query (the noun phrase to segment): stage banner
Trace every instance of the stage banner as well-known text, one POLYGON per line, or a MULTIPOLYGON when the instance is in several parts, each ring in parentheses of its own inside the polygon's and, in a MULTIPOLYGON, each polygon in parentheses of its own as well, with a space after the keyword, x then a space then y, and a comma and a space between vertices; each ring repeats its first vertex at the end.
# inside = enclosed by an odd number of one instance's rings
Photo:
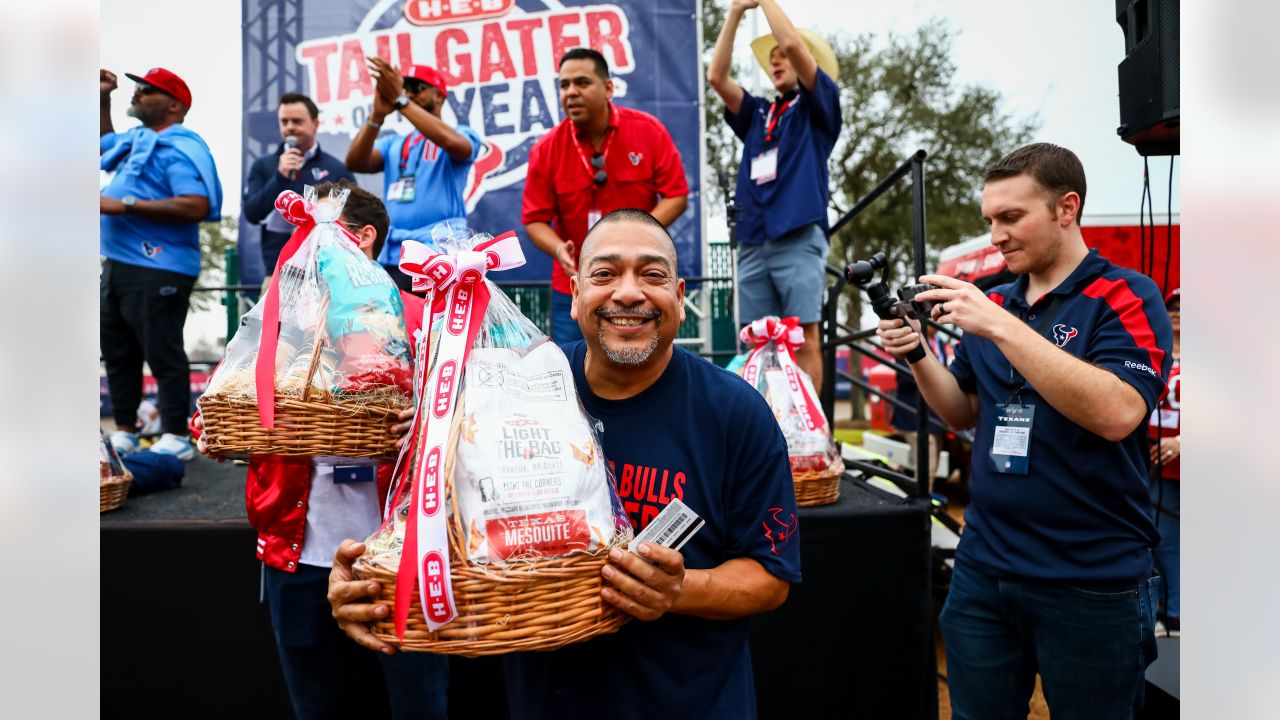
MULTIPOLYGON (((568 49, 585 45, 600 51, 610 63, 616 104, 649 112, 665 123, 681 155, 691 193, 687 210, 672 228, 683 276, 702 275, 701 200, 700 73, 696 0, 616 0, 612 2, 552 0, 243 0, 244 166, 246 175, 253 160, 276 149, 280 141, 275 112, 280 94, 291 91, 307 93, 320 107, 320 147, 340 160, 370 112, 374 87, 364 57, 381 56, 396 67, 424 63, 441 71, 450 85, 443 120, 472 127, 485 143, 467 181, 465 195, 470 227, 495 235, 515 229, 529 263, 502 275, 504 281, 548 281, 552 260, 529 242, 519 218, 529 152, 535 141, 561 120, 556 60, 568 49)), ((257 228, 241 222, 242 283, 262 277, 257 228)), ((408 133, 413 128, 395 112, 386 119, 382 132, 408 133)), ((361 186, 384 197, 382 175, 358 175, 361 186)))

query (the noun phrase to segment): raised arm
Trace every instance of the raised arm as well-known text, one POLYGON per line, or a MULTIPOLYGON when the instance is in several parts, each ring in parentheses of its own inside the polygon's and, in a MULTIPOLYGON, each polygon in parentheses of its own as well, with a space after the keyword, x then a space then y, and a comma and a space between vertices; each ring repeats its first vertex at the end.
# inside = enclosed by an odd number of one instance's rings
POLYGON ((100 68, 100 137, 114 132, 113 123, 111 116, 111 104, 110 95, 117 87, 117 79, 115 74, 100 68))
POLYGON ((758 6, 757 0, 733 0, 726 15, 725 23, 717 39, 707 74, 708 83, 722 99, 731 114, 738 115, 743 97, 743 88, 730 76, 733 48, 737 28, 746 10, 758 6))
MULTIPOLYGON (((428 139, 443 150, 454 160, 464 160, 470 157, 475 150, 470 140, 450 126, 439 117, 415 103, 411 102, 400 110, 401 115, 407 120, 428 139)), ((403 92, 403 79, 400 73, 382 58, 369 57, 370 72, 375 75, 377 84, 377 96, 393 104, 403 92)))
POLYGON ((775 0, 759 0, 759 6, 763 11, 780 50, 788 59, 797 76, 799 82, 807 90, 811 91, 815 89, 818 66, 799 33, 775 0))

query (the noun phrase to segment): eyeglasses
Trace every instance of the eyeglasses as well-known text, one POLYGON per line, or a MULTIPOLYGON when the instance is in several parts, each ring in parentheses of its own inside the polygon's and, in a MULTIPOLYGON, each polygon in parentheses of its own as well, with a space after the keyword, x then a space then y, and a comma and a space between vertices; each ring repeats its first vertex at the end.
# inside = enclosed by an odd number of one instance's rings
POLYGON ((405 91, 410 94, 416 94, 424 90, 428 87, 428 84, 420 80, 410 78, 406 78, 403 82, 403 86, 405 91))
POLYGON ((337 222, 353 234, 358 236, 364 226, 358 223, 354 223, 347 221, 340 220, 337 222))
POLYGON ((593 178, 593 182, 598 186, 604 186, 607 180, 607 174, 604 168, 605 165, 603 153, 597 152, 591 156, 590 162, 591 166, 595 171, 593 178))

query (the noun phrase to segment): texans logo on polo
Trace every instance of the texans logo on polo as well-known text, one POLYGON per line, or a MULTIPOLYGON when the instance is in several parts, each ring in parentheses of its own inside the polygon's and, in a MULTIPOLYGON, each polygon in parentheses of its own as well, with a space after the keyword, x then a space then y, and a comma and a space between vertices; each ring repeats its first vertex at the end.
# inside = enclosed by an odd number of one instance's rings
POLYGON ((1055 324, 1053 330, 1054 340, 1058 347, 1064 348, 1068 342, 1078 334, 1078 330, 1073 327, 1069 327, 1062 324, 1055 324))
POLYGON ((629 152, 628 157, 630 161, 633 166, 638 166, 643 158, 643 153, 629 152))
POLYGON ((428 597, 423 604, 428 617, 433 623, 444 623, 452 618, 449 600, 445 592, 445 574, 447 567, 440 553, 434 550, 424 553, 422 567, 428 597))
POLYGON ((314 179, 318 181, 323 179, 330 174, 328 170, 323 168, 318 167, 314 167, 310 169, 314 179))
POLYGON ((446 328, 450 334, 457 335, 461 334, 465 328, 470 311, 471 302, 474 294, 471 288, 467 285, 457 285, 454 297, 454 301, 449 310, 449 317, 446 328))
POLYGON ((452 400, 453 381, 457 368, 457 361, 449 360, 441 365, 437 382, 435 398, 433 405, 433 415, 438 419, 443 419, 448 413, 452 400))
POLYGON ((141 248, 145 256, 149 258, 154 257, 158 254, 163 251, 163 247, 158 245, 153 244, 147 241, 142 241, 141 248))
POLYGON ((437 446, 432 449, 425 461, 426 471, 424 475, 423 485, 422 512, 429 517, 434 517, 440 508, 439 482, 440 459, 441 449, 437 446))

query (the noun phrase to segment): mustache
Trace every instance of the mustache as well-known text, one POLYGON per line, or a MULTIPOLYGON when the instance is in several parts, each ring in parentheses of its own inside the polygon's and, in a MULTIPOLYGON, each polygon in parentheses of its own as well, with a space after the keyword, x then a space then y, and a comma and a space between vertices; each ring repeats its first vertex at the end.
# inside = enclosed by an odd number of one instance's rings
POLYGON ((621 308, 597 308, 595 315, 600 318, 627 317, 640 317, 648 319, 657 319, 661 314, 657 309, 649 310, 631 309, 621 308))

